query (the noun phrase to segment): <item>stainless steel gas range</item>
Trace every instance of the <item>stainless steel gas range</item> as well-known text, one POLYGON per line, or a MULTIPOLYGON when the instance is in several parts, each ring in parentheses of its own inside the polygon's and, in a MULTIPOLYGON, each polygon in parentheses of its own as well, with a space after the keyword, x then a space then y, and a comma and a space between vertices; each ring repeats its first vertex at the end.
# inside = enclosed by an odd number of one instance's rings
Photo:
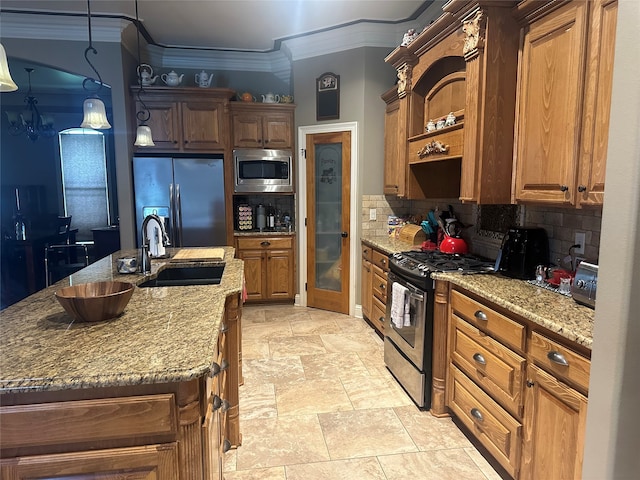
POLYGON ((385 317, 384 357, 386 366, 420 408, 429 409, 431 404, 431 392, 433 337, 433 314, 435 281, 431 277, 431 272, 460 272, 464 274, 479 273, 490 273, 494 271, 494 262, 473 255, 445 254, 438 251, 408 251, 389 255, 389 265, 387 309, 385 317))

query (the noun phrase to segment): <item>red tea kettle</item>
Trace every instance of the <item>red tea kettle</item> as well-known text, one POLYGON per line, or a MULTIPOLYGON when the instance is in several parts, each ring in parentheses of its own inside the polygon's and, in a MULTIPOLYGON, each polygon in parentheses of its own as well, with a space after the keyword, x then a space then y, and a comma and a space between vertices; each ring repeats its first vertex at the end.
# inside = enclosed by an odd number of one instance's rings
POLYGON ((464 239, 457 237, 453 237, 445 234, 444 238, 440 244, 439 248, 441 252, 449 254, 468 254, 468 248, 466 243, 464 239))

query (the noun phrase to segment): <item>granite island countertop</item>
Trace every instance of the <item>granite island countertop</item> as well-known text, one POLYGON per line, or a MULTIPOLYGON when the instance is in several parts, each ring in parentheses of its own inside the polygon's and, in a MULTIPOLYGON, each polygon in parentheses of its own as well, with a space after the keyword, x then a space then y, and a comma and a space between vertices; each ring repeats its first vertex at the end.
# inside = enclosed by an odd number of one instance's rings
MULTIPOLYGON (((499 274, 467 275, 456 273, 434 273, 433 278, 448 281, 469 291, 589 349, 592 349, 594 314, 594 310, 576 303, 572 298, 536 286, 522 280, 508 278, 499 274)), ((361 241, 388 254, 403 251, 420 249, 419 245, 412 245, 387 236, 370 236, 362 235, 361 241)))
MULTIPOLYGON (((243 261, 234 258, 234 247, 225 247, 225 268, 220 285, 136 288, 122 315, 109 321, 90 323, 74 322, 54 297, 55 291, 67 285, 108 280, 123 281, 136 284, 153 277, 169 264, 169 259, 151 259, 151 275, 117 273, 116 258, 137 255, 137 250, 122 250, 106 257, 7 308, 0 313, 0 393, 46 391, 186 381, 207 374, 211 366, 227 297, 242 292, 243 276, 243 261)), ((174 255, 179 249, 168 249, 169 255, 174 255)))

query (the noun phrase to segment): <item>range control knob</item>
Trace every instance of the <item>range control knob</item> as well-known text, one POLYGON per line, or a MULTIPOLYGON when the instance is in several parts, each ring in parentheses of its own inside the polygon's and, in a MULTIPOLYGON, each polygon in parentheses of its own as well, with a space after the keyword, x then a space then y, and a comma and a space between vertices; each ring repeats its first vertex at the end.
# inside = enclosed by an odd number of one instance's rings
POLYGON ((578 279, 576 282, 576 287, 581 289, 586 287, 586 283, 585 280, 581 279, 578 279))

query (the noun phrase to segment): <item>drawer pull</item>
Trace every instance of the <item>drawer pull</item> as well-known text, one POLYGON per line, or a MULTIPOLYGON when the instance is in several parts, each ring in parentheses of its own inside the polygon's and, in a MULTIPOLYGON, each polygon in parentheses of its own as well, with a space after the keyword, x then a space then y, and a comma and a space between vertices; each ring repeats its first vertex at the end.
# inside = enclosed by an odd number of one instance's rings
POLYGON ((385 288, 385 284, 380 284, 379 288, 382 290, 386 289, 385 288))
POLYGON ((556 351, 551 351, 547 354, 547 358, 552 362, 562 366, 569 366, 569 364, 565 358, 562 354, 556 351))
POLYGON ((486 361, 482 354, 478 353, 473 354, 473 358, 477 363, 482 365, 486 365, 486 361))
POLYGON ((384 266, 385 264, 386 266, 386 259, 381 259, 380 262, 380 264, 384 266))
POLYGON ((483 311, 479 310, 474 313, 474 316, 477 320, 486 321, 488 320, 487 316, 483 311))
POLYGON ((266 247, 270 246, 270 242, 268 241, 262 241, 260 245, 264 247, 266 247))
POLYGON ((231 449, 231 444, 229 440, 225 438, 223 442, 223 446, 222 450, 224 454, 225 453, 231 449))
POLYGON ((484 419, 482 413, 476 408, 472 408, 470 411, 471 416, 475 419, 480 422, 483 422, 484 419))
POLYGON ((214 395, 213 401, 212 404, 212 410, 215 411, 219 409, 222 405, 222 401, 221 399, 218 395, 214 395))
POLYGON ((224 371, 228 369, 229 365, 228 361, 226 359, 222 359, 220 367, 219 367, 221 371, 224 371))

